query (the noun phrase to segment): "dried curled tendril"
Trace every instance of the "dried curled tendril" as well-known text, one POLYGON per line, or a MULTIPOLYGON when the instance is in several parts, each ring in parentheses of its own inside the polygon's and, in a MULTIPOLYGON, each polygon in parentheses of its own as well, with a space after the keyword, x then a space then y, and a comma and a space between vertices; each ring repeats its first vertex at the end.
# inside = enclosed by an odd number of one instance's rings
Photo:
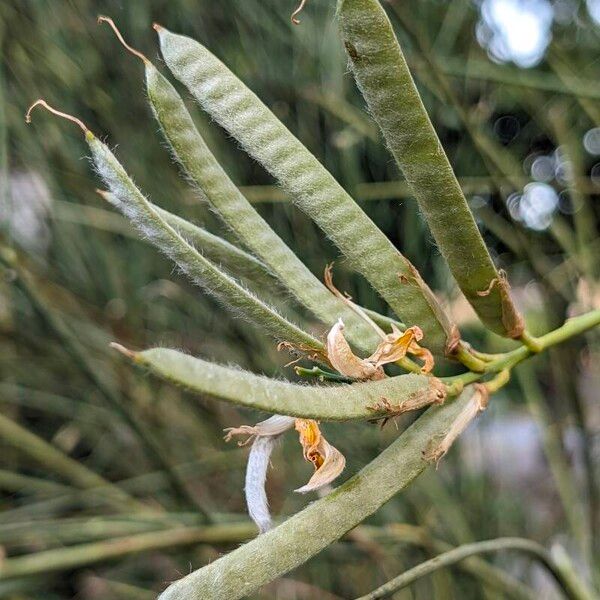
POLYGON ((300 24, 300 20, 296 18, 298 14, 303 10, 307 0, 301 0, 300 4, 298 6, 291 16, 291 20, 293 24, 298 25, 300 24))

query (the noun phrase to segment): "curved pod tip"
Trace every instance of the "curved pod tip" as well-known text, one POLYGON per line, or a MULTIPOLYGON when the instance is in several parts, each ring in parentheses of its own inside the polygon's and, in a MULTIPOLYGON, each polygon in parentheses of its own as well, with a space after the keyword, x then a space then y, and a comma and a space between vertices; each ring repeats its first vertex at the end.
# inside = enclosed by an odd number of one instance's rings
POLYGON ((115 342, 110 342, 110 347, 116 350, 124 355, 128 358, 133 360, 137 360, 138 353, 132 351, 120 344, 115 342))
POLYGON ((25 122, 30 125, 31 121, 31 116, 32 112, 37 106, 41 106, 53 114, 77 124, 87 136, 92 134, 85 124, 79 119, 67 113, 58 110, 49 105, 44 99, 38 99, 27 110, 25 117, 25 122))
POLYGON ((97 16, 97 23, 100 24, 105 23, 109 25, 115 34, 120 43, 132 54, 136 56, 142 60, 146 64, 150 63, 149 59, 142 53, 129 45, 125 41, 121 33, 114 22, 112 18, 102 15, 97 16))
POLYGON ((297 17, 297 16, 304 8, 307 0, 301 0, 300 4, 298 6, 291 16, 291 22, 295 25, 299 25, 300 21, 297 17))

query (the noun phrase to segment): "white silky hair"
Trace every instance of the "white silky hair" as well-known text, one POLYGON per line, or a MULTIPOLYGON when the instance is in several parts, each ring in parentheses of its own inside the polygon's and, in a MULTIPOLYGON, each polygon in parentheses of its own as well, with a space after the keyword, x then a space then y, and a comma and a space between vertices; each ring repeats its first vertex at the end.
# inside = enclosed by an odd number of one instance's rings
POLYGON ((281 415, 273 415, 267 419, 256 424, 255 428, 258 436, 277 436, 292 428, 296 420, 296 417, 281 415))
POLYGON ((250 516, 259 528, 261 534, 272 528, 272 522, 265 487, 266 477, 271 455, 279 437, 279 434, 274 436, 258 436, 253 442, 249 456, 247 466, 245 484, 245 492, 248 511, 250 516))

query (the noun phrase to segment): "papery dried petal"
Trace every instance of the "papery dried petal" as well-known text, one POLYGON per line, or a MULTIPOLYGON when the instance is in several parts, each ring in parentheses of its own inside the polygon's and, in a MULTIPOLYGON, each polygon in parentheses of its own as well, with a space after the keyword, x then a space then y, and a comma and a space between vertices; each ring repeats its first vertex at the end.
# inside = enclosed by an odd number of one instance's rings
POLYGON ((316 421, 309 419, 297 419, 295 427, 299 434, 305 460, 312 462, 315 468, 315 472, 307 484, 295 491, 301 493, 317 490, 329 484, 343 471, 345 464, 345 457, 323 437, 316 421))
POLYGON ((248 512, 250 516, 259 528, 260 534, 268 531, 272 526, 272 522, 265 487, 267 472, 271 455, 279 436, 273 435, 264 437, 262 436, 256 437, 253 444, 249 455, 246 472, 245 487, 245 493, 248 512))
POLYGON ((361 359, 354 354, 344 336, 343 331, 345 327, 343 322, 340 318, 337 323, 331 329, 327 337, 327 352, 328 358, 331 364, 337 371, 343 375, 357 379, 381 379, 385 377, 383 370, 365 359, 361 359))
POLYGON ((378 367, 386 364, 395 362, 405 357, 410 347, 414 342, 420 331, 422 338, 422 333, 419 327, 411 327, 402 332, 394 325, 392 327, 392 333, 386 335, 384 340, 380 344, 373 354, 367 359, 378 367))
POLYGON ((345 457, 337 449, 322 438, 319 447, 320 465, 310 479, 307 484, 295 490, 297 493, 306 493, 320 489, 334 481, 341 473, 345 466, 345 457))
POLYGON ((423 331, 417 326, 409 327, 403 332, 398 329, 395 325, 392 325, 393 333, 387 334, 376 350, 367 360, 373 363, 378 367, 387 364, 399 361, 408 354, 412 354, 420 359, 424 362, 422 370, 425 374, 433 370, 434 360, 432 353, 427 349, 422 347, 417 343, 423 338, 423 331))
POLYGON ((316 421, 311 419, 295 419, 295 428, 299 435, 299 440, 303 448, 303 455, 305 460, 313 462, 315 465, 315 469, 319 467, 317 455, 318 453, 318 448, 322 439, 322 435, 316 421))
POLYGON ((408 352, 423 361, 423 365, 420 370, 424 373, 428 373, 431 372, 435 364, 434 358, 431 352, 427 348, 423 348, 414 342, 408 347, 408 352))
POLYGON ((227 443, 235 436, 240 435, 245 435, 250 436, 245 440, 239 441, 238 445, 243 446, 247 444, 256 437, 260 437, 277 436, 293 427, 296 419, 292 417, 281 415, 274 415, 269 418, 253 426, 245 425, 234 428, 227 428, 223 430, 227 434, 223 437, 227 443))
POLYGON ((443 458, 459 435, 461 435, 475 417, 487 407, 489 398, 489 394, 484 385, 478 384, 474 384, 474 390, 473 394, 468 402, 460 412, 452 423, 449 429, 440 442, 436 444, 433 439, 429 446, 423 453, 423 457, 426 461, 438 463, 443 458))

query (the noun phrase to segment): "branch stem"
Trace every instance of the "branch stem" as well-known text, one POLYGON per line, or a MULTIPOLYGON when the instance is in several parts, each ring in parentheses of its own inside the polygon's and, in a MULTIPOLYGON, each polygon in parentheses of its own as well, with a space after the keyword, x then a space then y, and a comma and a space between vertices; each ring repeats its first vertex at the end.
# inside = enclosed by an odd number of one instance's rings
POLYGON ((472 371, 456 376, 443 378, 444 383, 448 386, 449 393, 453 394, 460 390, 462 386, 478 381, 485 375, 511 369, 534 353, 541 352, 553 346, 564 342, 595 327, 600 325, 600 309, 567 320, 562 326, 540 337, 534 338, 535 344, 523 345, 512 351, 499 355, 493 360, 486 364, 484 373, 477 373, 472 371))
POLYGON ((473 555, 496 552, 506 550, 516 550, 530 555, 546 567, 568 599, 573 600, 591 600, 593 596, 574 576, 571 572, 566 570, 564 566, 555 562, 548 551, 536 542, 521 538, 499 538, 497 539, 467 544, 446 552, 420 564, 381 586, 372 592, 357 599, 358 600, 374 600, 385 598, 406 587, 425 576, 429 575, 444 567, 451 566, 473 555))

